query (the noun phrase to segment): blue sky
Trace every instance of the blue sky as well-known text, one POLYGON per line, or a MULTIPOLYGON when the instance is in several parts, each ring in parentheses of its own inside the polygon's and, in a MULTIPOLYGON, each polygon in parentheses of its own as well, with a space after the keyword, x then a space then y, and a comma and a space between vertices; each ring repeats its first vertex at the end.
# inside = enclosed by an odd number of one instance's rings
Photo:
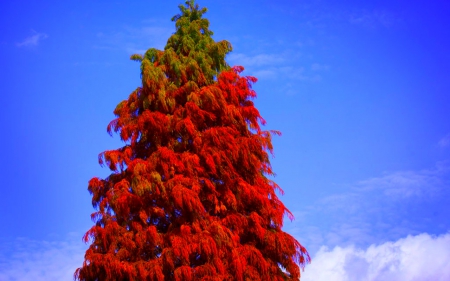
MULTIPOLYGON (((292 222, 286 221, 285 230, 293 234, 309 251, 313 259, 302 275, 304 280, 449 280, 450 274, 444 270, 450 266, 450 225, 447 218, 450 214, 450 52, 450 5, 443 1, 253 1, 204 1, 198 2, 209 9, 205 17, 209 19, 216 40, 228 39, 235 49, 226 57, 230 65, 243 65, 246 69, 245 74, 256 76, 259 80, 254 87, 258 95, 256 105, 267 122, 266 128, 280 130, 284 135, 274 138, 275 156, 271 161, 276 175, 275 180, 286 192, 281 198, 297 218, 292 222), (410 258, 424 259, 428 261, 419 263, 410 258)), ((178 13, 178 1, 44 1, 37 3, 30 1, 16 1, 0 4, 0 93, 1 148, 0 175, 2 197, 0 207, 0 280, 69 280, 75 268, 81 266, 85 248, 80 237, 91 227, 90 215, 93 211, 87 189, 87 181, 94 176, 105 177, 109 171, 96 163, 99 152, 121 146, 119 136, 109 137, 105 127, 114 117, 111 111, 140 84, 139 64, 128 59, 132 53, 143 53, 150 47, 162 48, 174 29, 171 17, 178 13)))

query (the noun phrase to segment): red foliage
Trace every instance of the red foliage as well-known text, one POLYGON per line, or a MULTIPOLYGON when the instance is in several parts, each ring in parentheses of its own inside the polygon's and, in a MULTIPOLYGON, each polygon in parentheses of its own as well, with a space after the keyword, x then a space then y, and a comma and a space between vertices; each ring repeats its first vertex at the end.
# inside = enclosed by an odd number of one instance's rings
POLYGON ((201 16, 206 10, 200 10, 189 0, 186 7, 181 6, 182 14, 176 18, 178 31, 169 40, 165 51, 150 49, 143 58, 136 55, 131 59, 142 60, 141 68, 143 85, 117 106, 114 112, 117 118, 108 125, 108 132, 117 132, 126 143, 124 147, 100 154, 99 161, 114 172, 105 180, 94 178, 88 183, 94 207, 99 210, 91 215, 96 224, 83 236, 86 242, 91 241, 83 266, 75 271, 75 279, 83 280, 299 280, 300 267, 310 260, 304 247, 291 236, 281 230, 284 214, 292 215, 278 198, 274 190, 282 190, 266 176, 273 174, 268 157, 272 150, 271 138, 272 132, 261 130, 260 125, 265 123, 251 100, 257 96, 250 86, 257 80, 253 77, 242 77, 243 66, 229 68, 223 59, 230 50, 229 44, 213 41, 201 16), (202 35, 189 34, 190 38, 197 38, 197 45, 181 44, 184 40, 175 38, 192 27, 202 35), (198 43, 205 48, 197 50, 198 43))

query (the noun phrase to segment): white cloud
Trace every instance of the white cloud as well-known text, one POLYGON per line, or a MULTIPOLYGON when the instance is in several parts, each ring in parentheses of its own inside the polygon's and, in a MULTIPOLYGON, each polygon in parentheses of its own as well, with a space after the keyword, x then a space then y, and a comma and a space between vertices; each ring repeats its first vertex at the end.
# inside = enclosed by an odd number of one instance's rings
POLYGON ((16 46, 21 47, 25 47, 36 46, 44 39, 48 38, 48 35, 44 33, 38 33, 34 31, 32 32, 35 33, 35 34, 29 37, 28 37, 21 42, 16 44, 16 46))
POLYGON ((443 148, 449 146, 450 144, 450 134, 447 134, 446 136, 441 139, 440 139, 438 143, 439 147, 443 148))
POLYGON ((81 266, 84 259, 84 254, 86 250, 87 246, 82 243, 80 235, 72 235, 64 241, 37 241, 24 238, 18 238, 14 241, 0 245, 2 251, 0 254, 0 280, 5 281, 27 281, 31 280, 35 281, 62 280, 73 280, 73 275, 76 269, 81 266))
POLYGON ((312 259, 311 264, 306 266, 305 270, 302 275, 301 281, 319 281, 323 280, 330 281, 373 281, 378 280, 401 281, 429 280, 438 281, 450 280, 450 234, 446 234, 435 237, 425 233, 415 236, 408 236, 393 242, 389 242, 379 245, 372 245, 365 249, 360 249, 353 246, 344 247, 336 247, 330 250, 325 247, 321 248, 312 259))

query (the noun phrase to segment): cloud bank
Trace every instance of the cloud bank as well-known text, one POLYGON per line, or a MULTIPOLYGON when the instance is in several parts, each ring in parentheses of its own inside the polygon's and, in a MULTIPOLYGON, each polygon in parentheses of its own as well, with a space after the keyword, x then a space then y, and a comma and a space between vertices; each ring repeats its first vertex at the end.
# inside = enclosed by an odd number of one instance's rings
POLYGON ((302 275, 301 281, 354 281, 373 281, 377 280, 400 281, 419 281, 430 280, 439 281, 450 280, 450 233, 434 237, 426 233, 415 236, 408 236, 393 242, 389 242, 379 245, 372 245, 365 249, 361 249, 350 246, 343 248, 338 246, 331 250, 323 246, 313 258, 311 264, 306 266, 305 270, 302 275))
MULTIPOLYGON (((311 264, 307 265, 300 281, 374 281, 378 280, 397 281, 425 281, 429 280, 438 281, 450 280, 450 233, 434 236, 424 233, 416 236, 408 236, 399 240, 378 245, 371 245, 365 249, 357 248, 353 246, 343 247, 337 246, 331 250, 324 246, 315 254, 311 264)), ((0 244, 2 251, 0 255, 0 281, 23 281, 72 280, 75 269, 81 266, 87 246, 80 242, 79 235, 59 242, 37 241, 20 238, 8 244, 0 244), (5 253, 4 249, 10 250, 11 254, 5 253)))

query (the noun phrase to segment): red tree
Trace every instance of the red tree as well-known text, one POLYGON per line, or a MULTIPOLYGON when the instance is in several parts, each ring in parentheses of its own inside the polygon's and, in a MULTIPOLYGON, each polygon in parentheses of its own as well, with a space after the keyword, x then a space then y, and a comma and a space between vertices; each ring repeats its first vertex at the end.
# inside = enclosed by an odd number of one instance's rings
POLYGON ((297 280, 301 274, 299 268, 309 261, 308 253, 302 245, 291 236, 281 230, 284 214, 293 217, 274 192, 281 189, 266 176, 273 175, 268 156, 272 151, 271 134, 279 132, 261 130, 260 125, 265 123, 251 100, 257 96, 250 86, 257 78, 239 76, 244 67, 229 67, 224 58, 232 49, 227 41, 214 42, 207 19, 201 18, 207 8, 200 9, 192 0, 180 6, 181 13, 172 19, 176 24, 176 32, 170 37, 164 50, 149 49, 144 56, 134 55, 130 58, 141 62, 142 85, 116 107, 114 113, 118 117, 107 126, 108 133, 118 132, 126 146, 99 154, 99 162, 108 166, 113 173, 105 179, 94 178, 90 180, 88 189, 93 196, 92 203, 98 211, 92 214, 95 225, 84 236, 84 242, 92 241, 82 267, 75 271, 76 280, 297 280))

